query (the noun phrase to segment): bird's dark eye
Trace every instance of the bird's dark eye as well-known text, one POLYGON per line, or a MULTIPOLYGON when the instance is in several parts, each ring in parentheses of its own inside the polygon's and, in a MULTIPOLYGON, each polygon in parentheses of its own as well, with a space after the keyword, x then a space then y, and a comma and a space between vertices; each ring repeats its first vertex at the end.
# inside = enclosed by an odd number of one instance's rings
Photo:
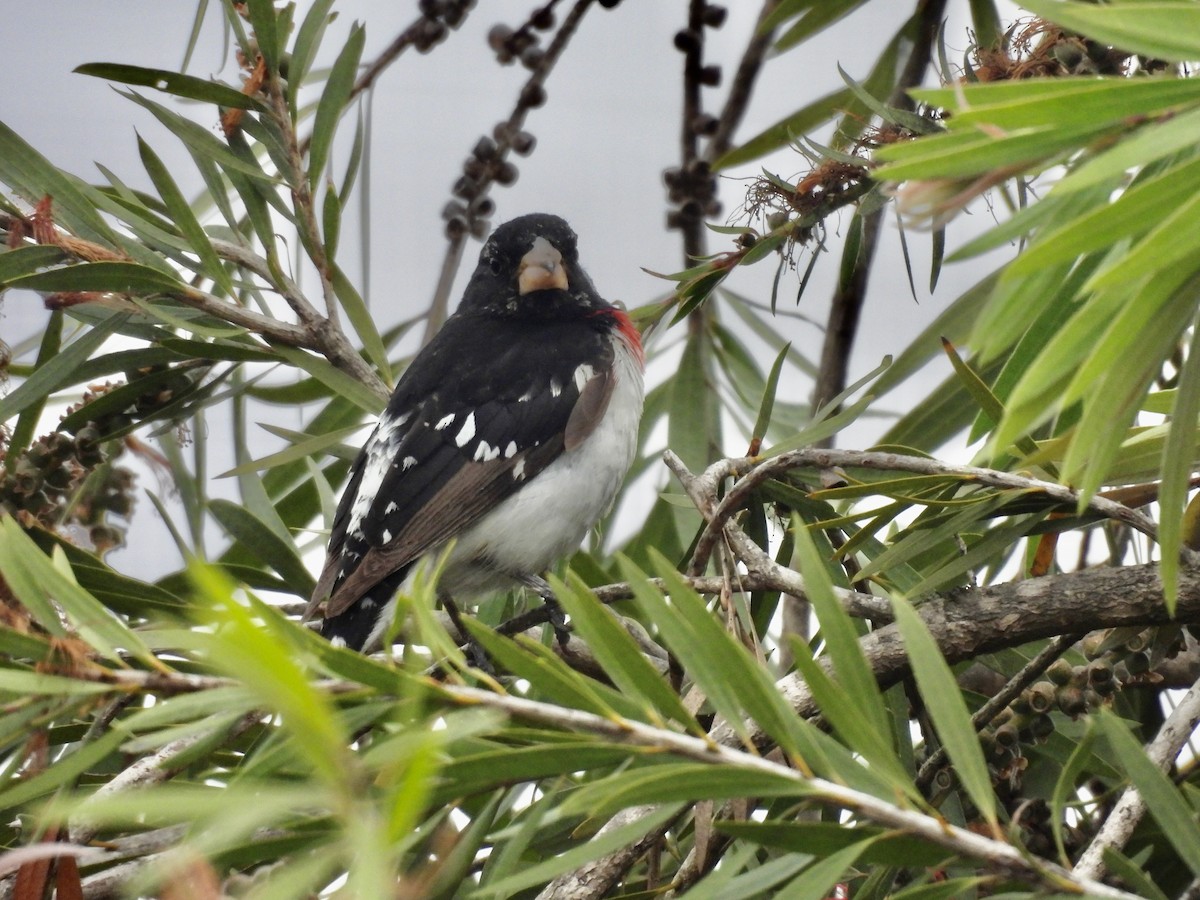
POLYGON ((494 275, 500 275, 504 267, 502 260, 495 256, 494 256, 489 259, 489 267, 494 275))

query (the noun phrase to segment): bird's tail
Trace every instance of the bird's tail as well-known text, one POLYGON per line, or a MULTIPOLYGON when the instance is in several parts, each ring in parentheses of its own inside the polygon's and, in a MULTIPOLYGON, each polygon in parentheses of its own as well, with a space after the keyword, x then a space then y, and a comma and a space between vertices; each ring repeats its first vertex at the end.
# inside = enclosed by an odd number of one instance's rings
POLYGON ((324 619, 321 626, 321 634, 332 643, 362 652, 369 652, 373 650, 389 624, 394 612, 394 598, 407 573, 407 567, 375 585, 365 594, 340 614, 324 619))

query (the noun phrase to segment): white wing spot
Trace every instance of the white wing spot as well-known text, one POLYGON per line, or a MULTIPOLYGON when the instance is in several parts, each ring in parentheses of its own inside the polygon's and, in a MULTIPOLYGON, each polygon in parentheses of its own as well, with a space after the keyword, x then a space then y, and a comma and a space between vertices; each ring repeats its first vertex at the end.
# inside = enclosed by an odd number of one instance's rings
POLYGON ((524 478, 525 463, 525 459, 523 458, 517 462, 512 471, 512 475, 515 480, 520 480, 524 478))
POLYGON ((582 392, 586 385, 595 376, 595 369, 590 365, 585 363, 578 366, 573 375, 574 383, 578 391, 582 392))
POLYGON ((557 398, 562 393, 562 384, 555 378, 551 378, 550 383, 550 390, 551 396, 557 398))
POLYGON ((434 425, 434 430, 440 431, 449 427, 453 422, 455 418, 455 414, 451 413, 445 416, 434 425))
POLYGON ((473 438, 476 432, 476 426, 474 413, 472 412, 467 415, 461 428, 455 438, 456 445, 461 448, 465 447, 473 438))
POLYGON ((505 459, 511 458, 519 451, 515 441, 510 441, 505 449, 504 454, 505 459))
POLYGON ((533 395, 533 389, 531 386, 528 390, 519 397, 517 402, 522 403, 527 402, 532 399, 533 395))
POLYGON ((392 501, 386 505, 384 512, 385 515, 389 515, 397 511, 399 507, 397 503, 392 501))
POLYGON ((384 544, 388 543, 392 540, 392 535, 390 530, 385 529, 382 533, 381 537, 384 544))
POLYGON ((498 446, 493 447, 485 441, 480 441, 477 446, 473 456, 473 460, 479 462, 487 462, 495 459, 500 456, 500 450, 498 446))

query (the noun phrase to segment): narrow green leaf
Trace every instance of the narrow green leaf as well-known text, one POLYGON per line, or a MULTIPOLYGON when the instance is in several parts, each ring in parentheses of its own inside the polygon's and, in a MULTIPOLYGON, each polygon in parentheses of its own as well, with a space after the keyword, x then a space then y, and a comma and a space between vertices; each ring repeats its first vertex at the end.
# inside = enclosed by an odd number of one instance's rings
POLYGON ((859 643, 859 636, 852 621, 838 602, 824 561, 820 556, 808 529, 795 520, 793 527, 798 566, 805 579, 806 593, 821 626, 821 633, 839 686, 854 702, 863 721, 878 738, 879 745, 890 748, 891 728, 885 704, 874 675, 859 643))
POLYGON ((342 444, 344 440, 364 428, 361 423, 327 433, 313 436, 297 435, 298 440, 286 449, 239 465, 216 476, 218 478, 225 478, 268 469, 316 456, 324 453, 330 448, 342 444))
POLYGON ((303 627, 287 621, 264 604, 252 600, 253 613, 264 621, 261 626, 251 616, 251 611, 234 599, 234 586, 217 568, 194 563, 188 571, 198 591, 207 603, 207 608, 198 612, 202 619, 213 619, 220 627, 205 638, 212 643, 211 663, 256 693, 270 709, 282 714, 283 724, 295 737, 294 746, 324 781, 332 786, 340 785, 352 775, 347 753, 349 735, 345 734, 328 696, 317 690, 299 667, 278 633, 286 629, 296 630, 303 627))
POLYGON ((995 831, 998 827, 996 803, 989 772, 970 714, 954 675, 917 611, 903 597, 893 597, 893 606, 897 625, 904 639, 905 649, 928 713, 946 750, 957 777, 979 812, 995 831))
MULTIPOLYGON (((5 449, 5 466, 11 473, 17 461, 29 446, 38 427, 48 396, 43 396, 22 411, 15 426, 11 430, 5 449)), ((47 366, 60 350, 63 331, 64 315, 63 310, 56 310, 51 313, 40 343, 37 358, 34 365, 35 371, 47 366)))
POLYGON ((790 884, 775 896, 792 900, 823 900, 840 880, 845 872, 853 866, 858 859, 879 838, 872 836, 851 845, 826 856, 820 857, 790 884))
POLYGON ((351 31, 331 69, 323 92, 317 106, 309 152, 309 170, 310 188, 315 195, 316 186, 324 173, 337 124, 344 112, 351 95, 365 41, 365 28, 356 24, 351 31))
POLYGON ((52 212, 56 221, 76 236, 117 249, 122 248, 125 244, 97 211, 96 190, 60 170, 6 125, 0 122, 0 181, 10 186, 32 204, 36 204, 46 197, 52 198, 53 204, 52 212))
POLYGON ((0 666, 0 693, 9 694, 19 697, 46 695, 86 695, 109 692, 114 689, 111 685, 5 666, 0 666))
POLYGON ((119 329, 129 319, 128 314, 113 314, 72 342, 5 396, 0 398, 0 422, 5 420, 31 406, 42 402, 55 391, 67 384, 72 383, 77 369, 96 351, 111 334, 119 329))
POLYGON ((138 146, 142 161, 172 219, 188 243, 189 249, 201 259, 203 272, 231 297, 237 294, 229 273, 216 253, 208 236, 196 218, 189 204, 165 165, 149 145, 139 135, 138 146))
POLYGON ((386 384, 392 381, 391 369, 385 344, 376 326, 370 311, 364 299, 339 266, 333 265, 332 279, 335 294, 341 306, 363 343, 363 348, 367 358, 379 371, 386 384))
POLYGON ((283 359, 307 372, 331 390, 334 395, 342 397, 358 406, 372 415, 377 415, 383 408, 387 398, 378 395, 366 385, 336 368, 323 358, 316 356, 298 348, 275 344, 271 348, 283 359))
POLYGON ((1200 7, 1189 0, 1159 0, 1098 6, 1089 3, 1069 2, 1062 0, 1022 0, 1022 5, 1032 13, 1104 43, 1154 58, 1183 63, 1200 59, 1200 7))
POLYGON ((279 56, 282 49, 281 36, 277 31, 277 18, 279 14, 272 0, 250 0, 247 4, 250 22, 254 30, 254 35, 259 51, 270 70, 277 72, 279 68, 279 56))
POLYGON ((662 803, 693 802, 703 799, 717 800, 738 797, 803 797, 811 793, 808 783, 793 777, 786 777, 773 771, 687 762, 661 764, 626 771, 579 787, 560 807, 565 815, 589 814, 597 817, 610 815, 626 807, 662 803))
MULTIPOLYGON (((119 747, 128 736, 121 728, 115 728, 100 735, 96 740, 85 743, 55 761, 53 765, 31 777, 14 783, 0 794, 0 809, 11 810, 23 808, 32 801, 49 795, 65 787, 72 787, 80 776, 97 767, 111 756, 119 758, 119 747)), ((93 693, 92 688, 100 686, 74 682, 81 689, 81 693, 93 693)))
POLYGON ((112 63, 87 63, 74 68, 75 73, 131 85, 149 87, 177 96, 214 104, 223 107, 256 110, 262 107, 261 101, 241 91, 219 82, 206 80, 173 71, 112 63))
POLYGON ((664 676, 649 663, 636 643, 608 608, 599 603, 580 578, 572 571, 566 583, 550 575, 550 581, 556 597, 576 628, 618 689, 644 707, 649 721, 660 725, 671 720, 697 733, 704 733, 676 693, 671 689, 664 676))
POLYGON ((1101 708, 1095 718, 1100 731, 1107 740, 1133 786, 1138 790, 1151 814, 1159 824, 1162 834, 1194 875, 1200 875, 1200 827, 1197 823, 1194 812, 1181 790, 1153 763, 1122 721, 1111 711, 1101 708))
POLYGON ((8 287, 50 292, 87 292, 144 293, 148 294, 169 293, 181 290, 184 286, 180 281, 159 270, 135 263, 114 261, 101 261, 72 264, 15 278, 8 282, 8 287))
POLYGON ((1193 324, 1191 342, 1178 377, 1178 386, 1163 454, 1162 479, 1158 497, 1161 511, 1159 519, 1160 570, 1165 604, 1169 615, 1174 616, 1179 586, 1180 550, 1183 537, 1183 516, 1196 454, 1197 423, 1200 419, 1200 329, 1193 324))
POLYGON ((51 597, 81 637, 111 660, 119 661, 123 653, 128 653, 149 667, 159 670, 163 667, 139 636, 124 622, 116 617, 93 596, 78 585, 63 554, 56 549, 53 559, 44 555, 14 519, 7 517, 0 518, 0 532, 5 537, 0 542, 0 568, 14 593, 52 633, 62 633, 57 624, 57 614, 49 605, 51 597), (47 609, 54 619, 46 620, 47 609))
POLYGON ((68 258, 65 252, 58 247, 49 245, 27 245, 16 248, 0 250, 0 286, 7 285, 12 279, 34 273, 40 270, 60 264, 68 258))
POLYGON ((577 869, 587 863, 634 843, 640 838, 673 819, 679 813, 673 806, 655 810, 633 821, 612 829, 562 853, 555 854, 543 862, 524 865, 514 874, 480 886, 468 896, 474 900, 500 900, 520 895, 529 889, 549 881, 561 874, 577 869))
POLYGON ((854 97, 849 89, 841 89, 821 97, 796 111, 717 159, 713 166, 714 171, 720 171, 752 162, 786 145, 798 137, 814 130, 837 114, 854 97))
POLYGON ((1112 847, 1105 847, 1102 856, 1109 873, 1122 880, 1124 889, 1136 891, 1138 897, 1148 900, 1171 900, 1144 870, 1126 856, 1112 847))
POLYGON ((336 0, 318 0, 309 7, 296 34, 292 49, 288 72, 289 83, 294 87, 287 94, 294 122, 298 117, 298 99, 301 92, 298 88, 304 85, 327 26, 332 19, 330 12, 336 0))
POLYGON ((781 348, 774 361, 765 383, 757 417, 751 437, 760 441, 764 437, 771 422, 780 377, 784 363, 789 353, 791 345, 790 341, 781 348))
POLYGON ((248 509, 239 504, 223 499, 210 500, 209 508, 225 530, 257 559, 269 566, 283 578, 291 591, 301 598, 311 597, 316 585, 315 580, 308 571, 293 541, 283 539, 261 519, 248 509))
POLYGON ((490 627, 472 618, 464 618, 464 624, 471 635, 498 664, 511 673, 529 682, 536 695, 547 698, 557 705, 611 718, 627 717, 639 721, 644 711, 639 704, 571 669, 544 646, 524 639, 513 639, 500 635, 490 627))
POLYGON ((698 332, 689 336, 678 368, 673 377, 671 410, 668 425, 668 444, 692 471, 700 471, 712 461, 720 443, 716 428, 719 417, 714 409, 715 393, 711 384, 711 350, 706 333, 698 332))

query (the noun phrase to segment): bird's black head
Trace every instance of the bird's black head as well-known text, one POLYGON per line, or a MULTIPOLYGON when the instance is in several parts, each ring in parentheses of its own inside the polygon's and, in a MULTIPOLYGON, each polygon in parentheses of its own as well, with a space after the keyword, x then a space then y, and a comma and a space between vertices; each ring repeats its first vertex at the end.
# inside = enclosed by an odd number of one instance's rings
POLYGON ((551 317, 580 308, 591 309, 608 306, 599 296, 589 278, 579 265, 575 234, 563 219, 550 214, 531 214, 516 218, 497 227, 487 240, 481 252, 478 265, 467 287, 461 309, 507 315, 531 314, 551 317))

